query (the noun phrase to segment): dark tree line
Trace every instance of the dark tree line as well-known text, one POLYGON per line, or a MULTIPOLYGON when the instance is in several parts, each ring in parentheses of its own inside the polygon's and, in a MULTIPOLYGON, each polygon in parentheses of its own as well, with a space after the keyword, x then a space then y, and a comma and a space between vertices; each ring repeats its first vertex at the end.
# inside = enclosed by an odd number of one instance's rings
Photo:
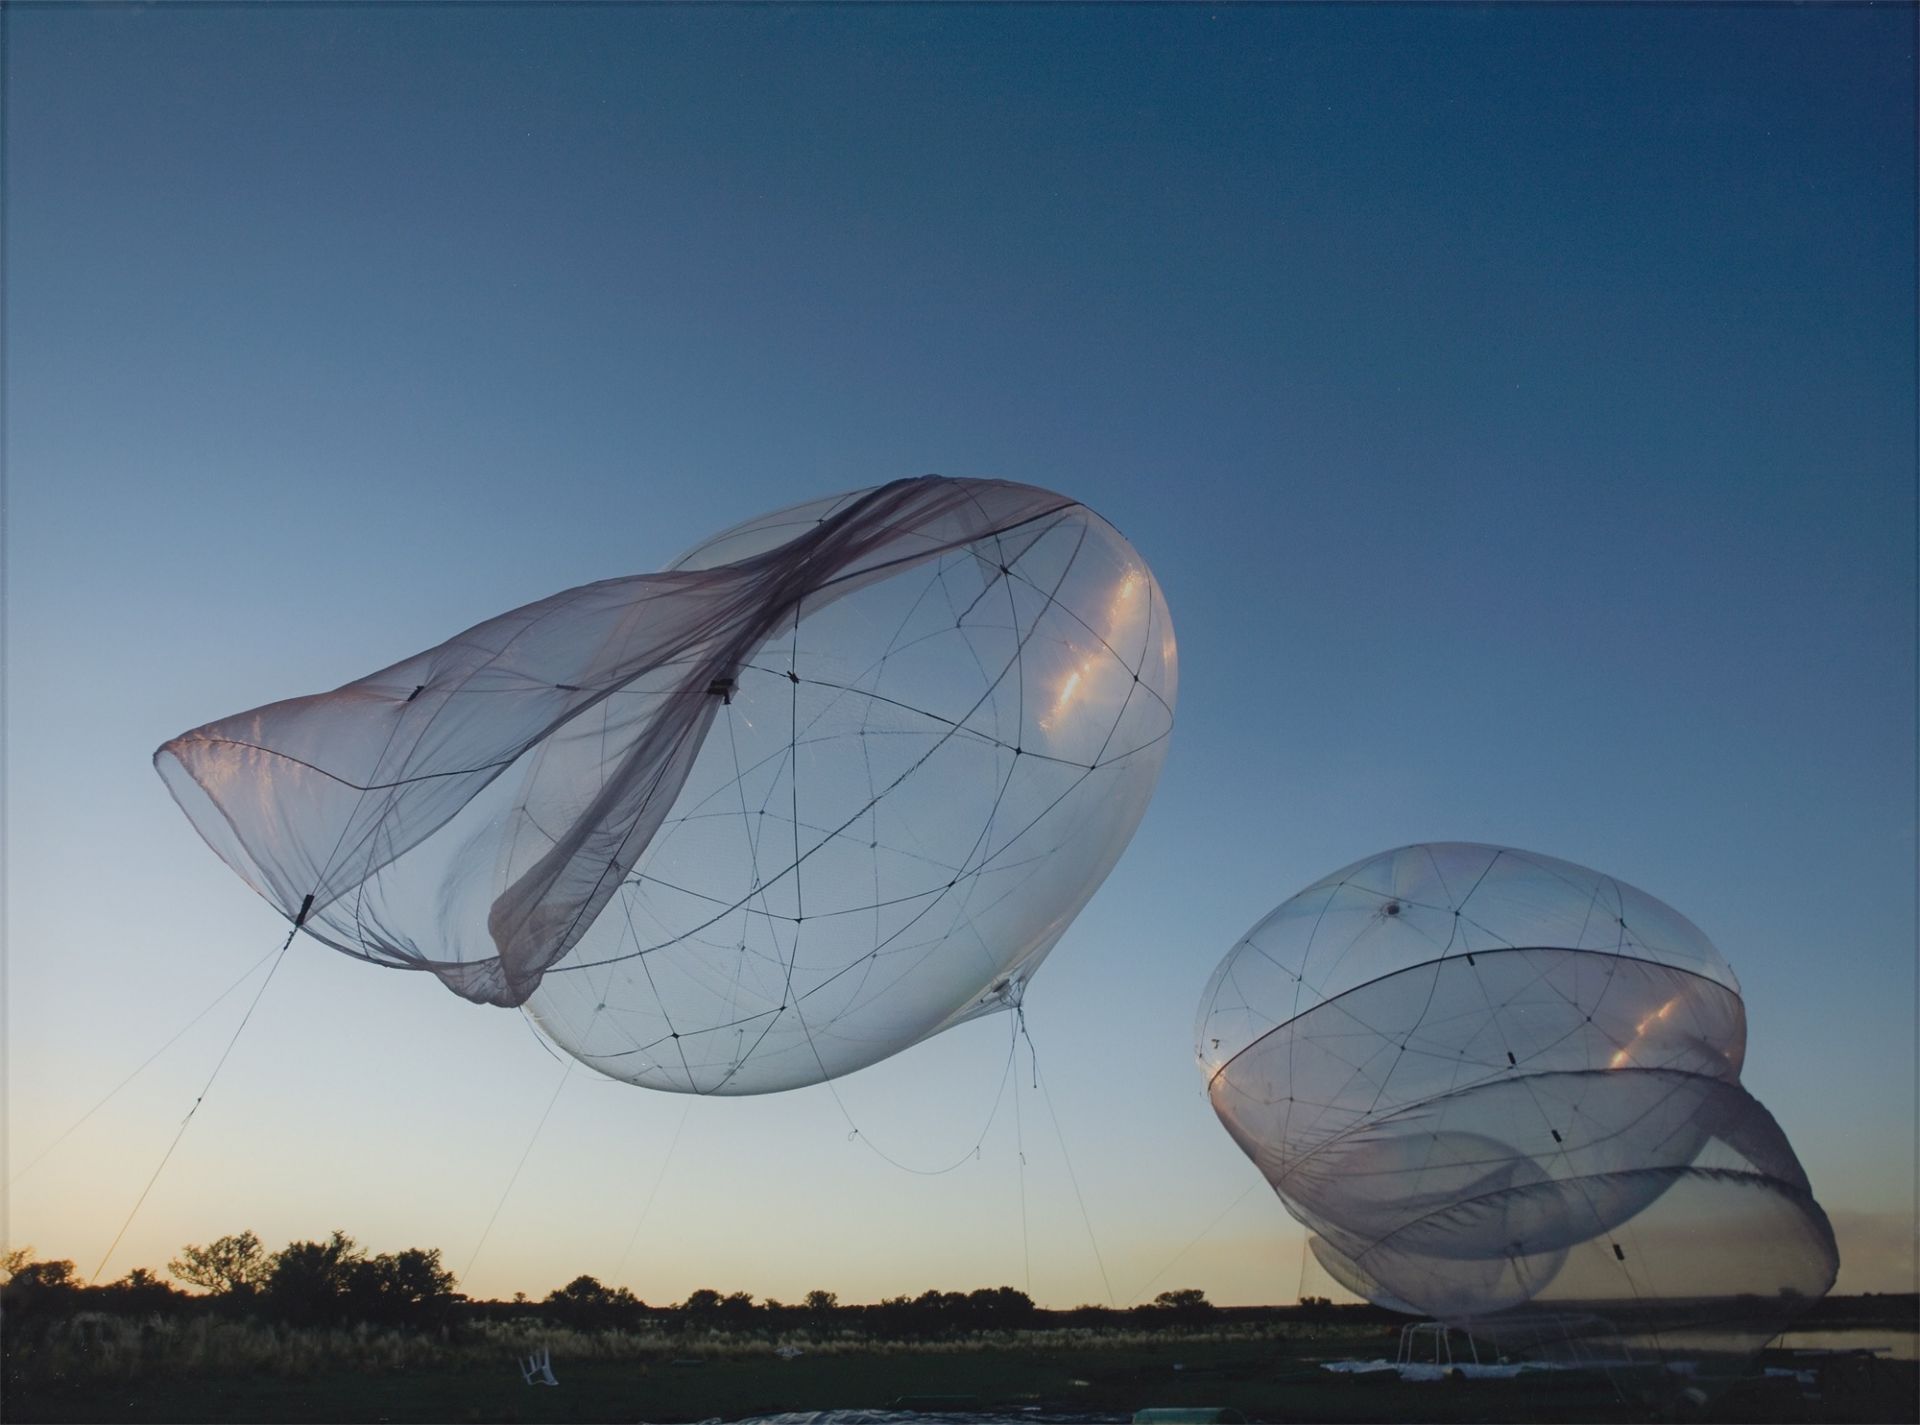
POLYGON ((454 1275, 442 1265, 439 1249, 408 1249, 397 1253, 367 1254, 347 1235, 336 1230, 325 1242, 297 1241, 269 1254, 251 1231, 184 1248, 168 1268, 172 1276, 200 1290, 198 1295, 183 1291, 141 1267, 116 1282, 96 1287, 81 1283, 72 1261, 35 1261, 27 1248, 7 1253, 3 1261, 8 1277, 0 1292, 0 1305, 11 1319, 67 1314, 82 1309, 141 1315, 209 1311, 302 1326, 329 1326, 360 1322, 403 1329, 433 1329, 446 1325, 465 1298, 457 1292, 454 1275))
POLYGON ((298 1326, 330 1326, 353 1322, 417 1329, 445 1325, 454 1307, 462 1301, 453 1273, 444 1267, 439 1250, 414 1248, 369 1256, 345 1233, 335 1230, 326 1241, 296 1241, 268 1255, 252 1231, 222 1238, 206 1246, 189 1246, 168 1266, 172 1276, 199 1288, 228 1310, 298 1326))
POLYGON ((1197 1288, 1163 1292, 1151 1303, 1127 1309, 1085 1306, 1066 1312, 1043 1311, 1022 1291, 1006 1286, 963 1292, 927 1291, 916 1297, 897 1296, 872 1304, 842 1305, 832 1291, 814 1290, 797 1303, 757 1301, 748 1293, 699 1289, 674 1306, 649 1307, 625 1288, 609 1288, 585 1274, 538 1301, 476 1304, 476 1310, 492 1314, 537 1316, 581 1329, 636 1329, 644 1325, 675 1331, 741 1333, 849 1332, 879 1339, 958 1337, 984 1331, 1015 1331, 1053 1325, 1148 1328, 1201 1325, 1213 1320, 1217 1310, 1197 1288))
POLYGON ((207 1312, 302 1327, 324 1327, 363 1323, 405 1330, 440 1330, 482 1318, 538 1320, 586 1331, 651 1329, 678 1332, 762 1333, 845 1332, 879 1339, 938 1338, 1051 1326, 1154 1328, 1198 1326, 1219 1319, 1351 1310, 1312 1300, 1297 1308, 1220 1309, 1195 1288, 1162 1292, 1153 1302, 1128 1309, 1084 1305, 1067 1311, 1042 1310, 1022 1291, 1006 1286, 963 1292, 928 1291, 869 1304, 842 1305, 832 1291, 814 1290, 796 1304, 701 1288, 674 1306, 650 1306, 625 1287, 608 1287, 589 1275, 580 1275, 537 1301, 517 1292, 512 1302, 472 1301, 460 1293, 437 1248, 370 1254, 339 1230, 323 1241, 296 1241, 270 1253, 251 1230, 184 1248, 168 1265, 170 1276, 196 1290, 184 1291, 143 1267, 106 1286, 85 1286, 71 1261, 36 1261, 25 1248, 0 1259, 7 1276, 0 1299, 11 1327, 84 1309, 138 1315, 207 1312))

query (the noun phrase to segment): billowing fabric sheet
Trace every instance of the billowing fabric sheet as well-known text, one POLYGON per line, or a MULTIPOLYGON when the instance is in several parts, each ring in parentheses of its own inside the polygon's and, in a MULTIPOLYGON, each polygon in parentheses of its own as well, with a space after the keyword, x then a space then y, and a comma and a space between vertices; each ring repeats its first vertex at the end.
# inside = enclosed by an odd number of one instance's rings
POLYGON ((1312 1251, 1333 1279, 1377 1304, 1460 1323, 1527 1349, 1568 1344, 1621 1357, 1708 1338, 1730 1351, 1758 1348, 1798 1306, 1829 1289, 1839 1264, 1831 1228, 1778 1124, 1738 1083, 1745 1050, 1745 1013, 1731 968, 1697 927, 1662 902, 1612 878, 1550 857, 1487 845, 1410 845, 1352 865, 1292 897, 1255 926, 1219 965, 1201 1001, 1196 1046, 1218 1117, 1312 1236, 1312 1251))
POLYGON ((202 836, 257 892, 330 946, 384 965, 428 971, 474 1002, 522 1007, 553 1041, 606 1074, 659 1088, 736 1094, 785 1088, 851 1071, 965 1018, 1009 1005, 1121 854, 1151 797, 1171 726, 1177 684, 1173 633, 1157 583, 1129 543, 1088 508, 1044 489, 1003 482, 924 477, 780 511, 709 539, 666 571, 583 585, 505 614, 334 691, 272 704, 191 730, 160 747, 155 765, 202 836))

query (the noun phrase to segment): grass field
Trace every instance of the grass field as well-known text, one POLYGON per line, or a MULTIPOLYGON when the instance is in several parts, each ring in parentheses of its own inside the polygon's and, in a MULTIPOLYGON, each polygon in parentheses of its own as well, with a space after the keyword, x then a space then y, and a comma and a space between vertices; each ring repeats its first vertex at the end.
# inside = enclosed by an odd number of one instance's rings
MULTIPOLYGON (((770 1351, 715 1350, 570 1359, 563 1347, 553 1350, 558 1389, 523 1385, 509 1353, 459 1364, 319 1366, 290 1374, 266 1369, 145 1372, 113 1379, 75 1373, 12 1385, 4 1406, 9 1421, 665 1422, 728 1419, 786 1411, 852 1408, 1068 1413, 1122 1420, 1149 1406, 1198 1405, 1233 1407, 1255 1421, 1600 1421, 1633 1418, 1636 1413, 1602 1376, 1548 1375, 1505 1381, 1403 1383, 1394 1377, 1337 1377, 1317 1369, 1313 1357, 1392 1354, 1393 1337, 1379 1332, 1377 1338, 1335 1342, 1311 1339, 1003 1342, 966 1349, 853 1345, 782 1359, 770 1351)), ((1877 1386, 1812 1406, 1786 1381, 1738 1388, 1691 1418, 1706 1420, 1912 1420, 1916 1385, 1914 1367, 1881 1364, 1877 1386)))

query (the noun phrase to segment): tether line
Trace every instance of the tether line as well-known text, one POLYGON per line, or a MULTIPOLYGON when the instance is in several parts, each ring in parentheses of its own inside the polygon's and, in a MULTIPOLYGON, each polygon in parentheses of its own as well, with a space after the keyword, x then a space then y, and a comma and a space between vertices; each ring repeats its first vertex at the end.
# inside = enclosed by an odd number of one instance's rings
POLYGON ((215 997, 167 1040, 47 1145, 32 1159, 11 1176, 8 1186, 12 1186, 90 1119, 96 1113, 203 1019, 279 952, 269 951, 215 997))
POLYGON ((1147 1293, 1180 1261, 1201 1241, 1208 1236, 1258 1187, 1262 1185, 1262 1180, 1256 1179, 1249 1184, 1199 1232, 1172 1256, 1145 1284, 1134 1297, 1132 1304, 1136 1305, 1145 1299, 1147 1293))
POLYGON ((691 1111, 693 1099, 688 1096, 678 1123, 640 1214, 611 1276, 612 1285, 620 1285, 620 1277, 638 1239, 641 1229, 649 1215, 666 1176, 691 1111))
POLYGON ((90 1286, 96 1282, 181 1141, 186 1131, 240 1037, 301 927, 301 921, 297 919, 275 956, 272 967, 250 1002, 246 1011, 153 1173, 89 1280, 90 1286))
MULTIPOLYGON (((895 1158, 872 1141, 855 1121, 838 1091, 834 1078, 830 1076, 822 1080, 849 1128, 848 1140, 858 1140, 878 1157, 896 1169, 919 1176, 942 1176, 980 1158, 983 1143, 996 1118, 1013 1072, 1017 1043, 1010 1043, 1000 1082, 986 1119, 972 1146, 952 1162, 937 1168, 919 1168, 895 1158)), ((809 1046, 814 1048, 816 1060, 824 1066, 808 1029, 809 1046)), ((797 1015, 803 1029, 807 1028, 804 1017, 797 1015)))
POLYGON ((500 1213, 528 1160, 577 1060, 569 1057, 562 1074, 535 1127, 517 1164, 491 1214, 460 1278, 463 1282, 470 1273, 500 1213))
POLYGON ((1069 1179, 1079 1208, 1110 1305, 1117 1309, 1117 1301, 1114 1295, 1090 1216, 1087 1211, 1082 1192, 1067 1149, 1063 1133, 1049 1092, 1038 1070, 1037 1055, 1029 1035, 1029 1050, 1032 1055, 1035 1080, 1040 1089, 1056 1134, 1069 1179))
MULTIPOLYGON (((1030 1298, 1032 1290, 1029 1224, 1026 1179, 1026 1158, 1018 1076, 1014 1077, 1014 1119, 1018 1168, 1018 1181, 1024 1278, 1024 1288, 1030 1298)), ((1018 1034, 1024 1031, 1024 1013, 1016 1021, 1014 1032, 1018 1034)))

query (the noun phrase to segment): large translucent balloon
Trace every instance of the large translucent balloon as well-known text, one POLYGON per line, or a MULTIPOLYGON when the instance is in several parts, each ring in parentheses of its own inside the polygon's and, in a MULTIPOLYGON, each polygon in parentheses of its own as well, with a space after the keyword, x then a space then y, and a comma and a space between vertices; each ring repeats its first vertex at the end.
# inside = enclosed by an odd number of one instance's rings
POLYGON ((187 732, 159 749, 155 764, 203 837, 263 896, 334 948, 387 965, 430 971, 469 1000, 524 1007, 545 1035, 598 1070, 642 1085, 693 1092, 760 1093, 842 1075, 965 1019, 1010 1005, 1125 848, 1152 794, 1171 727, 1176 687, 1175 641, 1158 584, 1126 539, 1084 505, 1024 484, 926 477, 805 505, 744 524, 705 543, 664 572, 588 584, 503 615, 336 691, 273 704, 187 732))
POLYGON ((1487 845, 1410 845, 1354 864, 1290 898, 1249 931, 1217 969, 1201 1001, 1196 1045, 1216 1112, 1295 1217, 1313 1229, 1313 1253, 1337 1282, 1377 1303, 1543 1344, 1604 1335, 1618 1351, 1757 1347, 1795 1306, 1827 1291, 1838 1268, 1833 1233, 1778 1125, 1738 1083, 1745 1047, 1744 1010, 1731 968, 1697 927, 1659 900, 1605 875, 1549 857, 1487 845))

